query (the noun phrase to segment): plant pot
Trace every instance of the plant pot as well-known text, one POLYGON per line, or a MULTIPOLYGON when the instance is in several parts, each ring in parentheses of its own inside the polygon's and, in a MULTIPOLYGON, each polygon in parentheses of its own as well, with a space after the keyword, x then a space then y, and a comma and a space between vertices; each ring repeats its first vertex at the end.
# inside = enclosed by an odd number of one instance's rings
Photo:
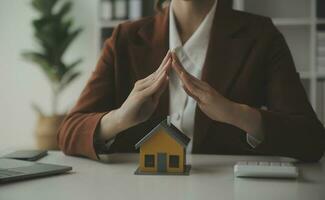
POLYGON ((58 129, 65 116, 66 115, 61 115, 47 116, 39 115, 39 117, 35 132, 36 132, 36 140, 38 148, 44 150, 57 150, 59 149, 57 141, 57 135, 58 129))

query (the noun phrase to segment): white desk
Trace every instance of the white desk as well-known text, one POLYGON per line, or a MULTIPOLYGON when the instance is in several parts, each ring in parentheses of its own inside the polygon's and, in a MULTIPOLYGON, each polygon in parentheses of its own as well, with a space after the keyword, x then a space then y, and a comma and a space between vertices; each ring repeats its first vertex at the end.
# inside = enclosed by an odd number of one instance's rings
POLYGON ((59 152, 50 152, 48 156, 39 161, 39 162, 67 165, 73 166, 73 172, 69 174, 24 181, 2 185, 0 185, 0 200, 18 200, 22 199, 29 200, 61 200, 65 199, 88 200, 94 199, 99 200, 105 200, 110 199, 114 200, 125 199, 135 200, 139 199, 143 200, 148 199, 152 200, 167 199, 185 199, 183 200, 196 199, 204 200, 211 199, 229 200, 228 199, 252 200, 256 199, 260 200, 275 199, 294 200, 305 199, 312 200, 316 199, 325 200, 325 160, 323 157, 322 162, 315 164, 298 164, 300 171, 301 177, 297 180, 255 179, 241 179, 233 177, 233 166, 236 161, 243 160, 272 160, 276 161, 288 159, 273 157, 257 157, 202 155, 197 155, 187 156, 192 165, 191 176, 148 176, 133 175, 137 165, 138 154, 125 154, 113 155, 108 163, 102 163, 86 159, 66 156, 59 152))

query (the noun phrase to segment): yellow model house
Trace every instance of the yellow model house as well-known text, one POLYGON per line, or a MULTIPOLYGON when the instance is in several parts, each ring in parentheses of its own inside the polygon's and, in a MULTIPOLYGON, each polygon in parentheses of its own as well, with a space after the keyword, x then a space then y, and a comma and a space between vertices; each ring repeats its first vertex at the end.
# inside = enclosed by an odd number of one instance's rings
POLYGON ((189 143, 190 139, 167 120, 164 120, 149 133, 140 140, 135 146, 136 148, 140 148, 140 152, 139 167, 135 173, 138 174, 163 174, 188 175, 189 170, 190 166, 186 166, 186 147, 189 143))

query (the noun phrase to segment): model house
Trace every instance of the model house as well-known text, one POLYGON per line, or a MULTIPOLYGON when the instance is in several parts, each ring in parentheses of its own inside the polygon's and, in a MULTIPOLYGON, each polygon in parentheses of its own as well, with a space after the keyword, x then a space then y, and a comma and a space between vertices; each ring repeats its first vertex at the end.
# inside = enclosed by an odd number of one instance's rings
POLYGON ((136 174, 188 174, 189 166, 186 166, 186 147, 190 140, 186 135, 179 130, 172 124, 168 120, 164 120, 159 124, 150 132, 139 141, 135 146, 136 148, 140 148, 140 152, 139 167, 136 172, 136 174))

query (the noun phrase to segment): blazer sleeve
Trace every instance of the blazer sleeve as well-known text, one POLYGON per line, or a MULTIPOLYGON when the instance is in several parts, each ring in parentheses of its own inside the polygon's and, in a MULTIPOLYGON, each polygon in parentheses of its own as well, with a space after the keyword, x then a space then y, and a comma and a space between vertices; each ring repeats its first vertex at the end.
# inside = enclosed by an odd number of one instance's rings
POLYGON ((94 144, 94 136, 99 123, 103 116, 115 108, 114 64, 115 50, 116 42, 119 30, 119 27, 117 27, 110 38, 106 40, 100 57, 96 67, 81 94, 77 102, 77 103, 67 116, 60 126, 58 133, 58 143, 60 148, 65 154, 88 157, 92 159, 98 160, 98 157, 95 151, 94 144))
POLYGON ((322 157, 325 145, 325 134, 324 127, 317 117, 313 109, 310 104, 304 89, 301 83, 300 77, 296 70, 292 56, 283 36, 275 27, 269 19, 266 30, 266 34, 271 36, 269 40, 265 65, 267 66, 265 91, 266 89, 266 104, 267 110, 260 110, 263 125, 264 139, 262 143, 253 150, 275 155, 294 157, 302 161, 317 161, 322 157))

